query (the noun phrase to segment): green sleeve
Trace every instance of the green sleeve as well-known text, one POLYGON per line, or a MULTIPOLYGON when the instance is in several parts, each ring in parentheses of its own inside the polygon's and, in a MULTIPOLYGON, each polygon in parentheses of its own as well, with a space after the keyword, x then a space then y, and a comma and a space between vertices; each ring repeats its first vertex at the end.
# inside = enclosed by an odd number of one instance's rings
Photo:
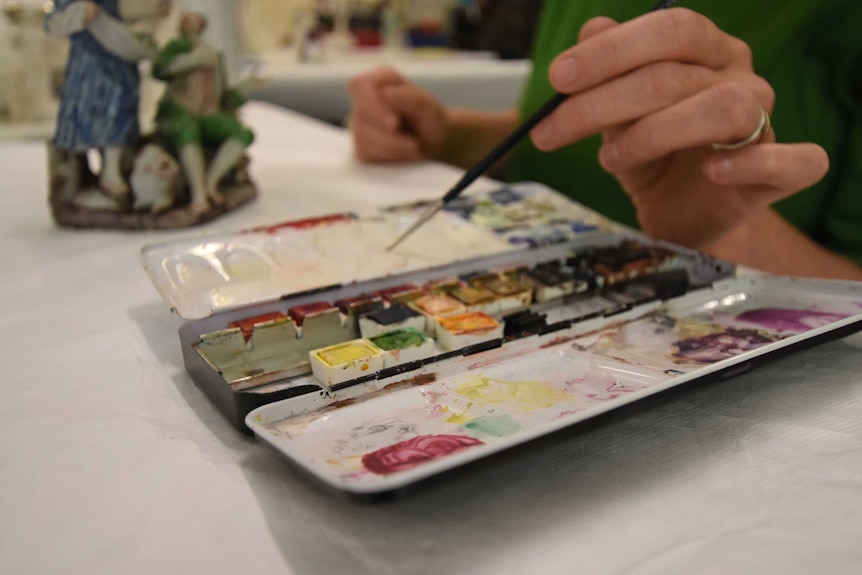
MULTIPOLYGON (((831 97, 832 106, 839 115, 839 145, 827 149, 830 157, 830 170, 823 182, 824 192, 818 227, 813 237, 823 245, 862 264, 862 44, 858 39, 862 18, 862 4, 848 1, 827 5, 833 8, 827 25, 820 28, 829 32, 822 34, 827 73, 821 81, 831 97)), ((811 124, 820 124, 824 119, 824 109, 815 109, 811 115, 811 124)))
POLYGON ((164 81, 169 81, 172 76, 167 69, 173 60, 178 56, 185 53, 191 52, 193 48, 192 40, 182 37, 173 40, 166 45, 159 53, 153 64, 152 71, 152 75, 157 79, 164 81))
POLYGON ((835 172, 835 186, 830 190, 831 196, 825 208, 821 223, 823 236, 820 242, 862 265, 862 114, 857 114, 850 129, 847 146, 842 157, 831 157, 831 171, 835 172))
MULTIPOLYGON (((858 0, 831 0, 822 3, 809 0, 759 0, 755 2, 728 2, 724 0, 699 0, 684 5, 709 17, 722 29, 748 43, 753 50, 755 70, 771 84, 777 94, 771 120, 779 142, 814 142, 824 147, 830 158, 830 171, 822 181, 774 204, 776 211, 799 230, 823 246, 862 263, 862 42, 858 41, 862 24, 862 3, 858 0)), ((528 138, 523 139, 512 159, 507 177, 512 181, 538 180, 615 220, 636 227, 636 209, 616 180, 602 169, 597 161, 600 139, 595 136, 551 152, 539 151, 528 138)), ((620 21, 634 17, 652 3, 628 0, 545 0, 543 16, 533 54, 534 69, 521 100, 521 113, 525 118, 554 94, 547 77, 548 66, 556 55, 573 44, 584 21, 601 13, 620 21)))

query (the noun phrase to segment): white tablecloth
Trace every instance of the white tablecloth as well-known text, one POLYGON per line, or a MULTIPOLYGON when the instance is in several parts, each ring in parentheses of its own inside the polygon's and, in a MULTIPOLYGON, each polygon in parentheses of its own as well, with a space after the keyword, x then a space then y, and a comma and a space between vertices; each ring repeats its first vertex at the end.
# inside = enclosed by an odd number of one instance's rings
MULTIPOLYGON (((176 331, 181 322, 161 301, 135 257, 142 244, 196 232, 132 233, 63 230, 52 225, 46 203, 45 152, 39 143, 0 143, 1 331, 0 339, 0 574, 28 574, 327 574, 680 573, 859 574, 862 550, 862 336, 857 335, 788 357, 733 380, 691 387, 587 427, 558 434, 479 465, 400 500, 374 505, 345 500, 300 477, 273 452, 230 427, 184 372, 176 331)), ((245 116, 259 134, 251 153, 261 198, 200 231, 242 227, 403 199, 438 196, 459 174, 444 166, 371 167, 354 164, 344 132, 262 104, 249 104, 245 116)))

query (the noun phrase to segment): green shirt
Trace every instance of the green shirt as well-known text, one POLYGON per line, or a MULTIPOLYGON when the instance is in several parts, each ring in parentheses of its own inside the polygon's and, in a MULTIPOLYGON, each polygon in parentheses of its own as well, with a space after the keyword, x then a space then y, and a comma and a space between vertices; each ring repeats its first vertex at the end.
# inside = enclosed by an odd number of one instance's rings
MULTIPOLYGON (((831 170, 820 183, 776 204, 775 209, 802 231, 826 247, 862 262, 862 51, 862 0, 698 0, 679 3, 709 17, 723 30, 746 41, 753 49, 755 71, 771 83, 777 94, 772 120, 778 140, 784 142, 814 141, 829 153, 831 170)), ((637 226, 633 205, 614 178, 603 171, 596 160, 601 139, 596 136, 550 153, 538 151, 527 138, 515 153, 508 176, 511 181, 538 180, 620 222, 637 226)), ((534 70, 523 96, 520 113, 525 118, 554 94, 547 78, 548 65, 558 53, 575 44, 582 24, 590 18, 601 14, 624 22, 650 9, 656 0, 546 0, 534 47, 534 70)))

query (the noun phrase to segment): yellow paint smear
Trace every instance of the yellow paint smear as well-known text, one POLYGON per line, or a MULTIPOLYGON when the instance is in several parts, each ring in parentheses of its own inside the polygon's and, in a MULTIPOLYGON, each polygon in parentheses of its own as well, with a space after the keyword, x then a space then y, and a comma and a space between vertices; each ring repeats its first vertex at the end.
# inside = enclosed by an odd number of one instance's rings
POLYGON ((463 412, 459 413, 454 413, 448 417, 445 421, 448 423, 458 424, 458 425, 466 423, 474 418, 474 417, 468 414, 470 410, 473 405, 473 402, 469 402, 463 412))
POLYGON ((575 403, 576 399, 574 395, 555 389, 543 383, 526 381, 519 381, 511 382, 478 376, 473 376, 466 382, 455 389, 455 393, 475 401, 490 404, 505 404, 514 406, 527 411, 546 408, 562 402, 575 403))

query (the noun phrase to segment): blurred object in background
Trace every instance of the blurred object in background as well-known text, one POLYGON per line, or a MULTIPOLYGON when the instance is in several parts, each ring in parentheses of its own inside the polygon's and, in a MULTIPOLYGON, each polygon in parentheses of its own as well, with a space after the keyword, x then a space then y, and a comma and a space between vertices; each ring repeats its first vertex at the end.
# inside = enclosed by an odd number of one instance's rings
POLYGON ((459 4, 452 12, 452 45, 455 49, 487 51, 495 52, 500 59, 524 59, 529 57, 539 14, 543 4, 542 0, 459 0, 459 4))
POLYGON ((313 23, 315 11, 311 8, 317 3, 313 0, 240 0, 239 22, 241 30, 241 41, 245 55, 258 56, 283 50, 289 46, 297 46, 304 32, 308 31, 313 23))
POLYGON ((52 6, 52 2, 18 1, 6 1, 3 5, 3 33, 0 37, 0 122, 11 123, 25 123, 52 121, 57 111, 58 97, 66 55, 65 43, 46 37, 43 28, 45 14, 52 6))
POLYGON ((451 12, 450 16, 452 32, 452 46, 458 49, 474 51, 480 50, 479 45, 479 36, 483 22, 483 15, 480 0, 458 0, 457 4, 451 12))
POLYGON ((346 53, 365 52, 381 49, 396 51, 413 47, 438 47, 447 48, 451 46, 450 12, 459 0, 235 0, 240 10, 242 45, 244 56, 265 58, 280 52, 292 51, 300 62, 324 62, 337 60, 346 53))

